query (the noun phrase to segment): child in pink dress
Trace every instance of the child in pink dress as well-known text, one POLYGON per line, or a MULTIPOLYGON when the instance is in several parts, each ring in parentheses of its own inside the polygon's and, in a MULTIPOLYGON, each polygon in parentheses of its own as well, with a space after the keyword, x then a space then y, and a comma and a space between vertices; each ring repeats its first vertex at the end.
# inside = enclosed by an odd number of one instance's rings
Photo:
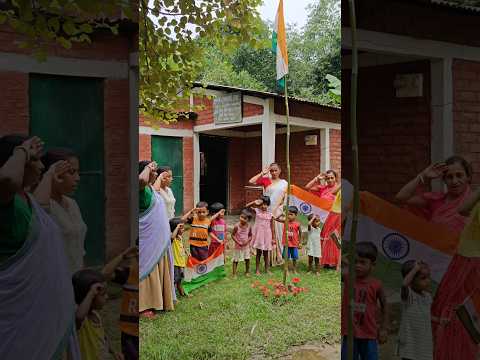
MULTIPOLYGON (((217 218, 213 220, 210 226, 211 234, 216 235, 211 237, 211 239, 208 250, 208 256, 212 255, 215 251, 224 241, 226 237, 227 227, 224 217, 221 213, 217 218)), ((210 209, 211 213, 217 213, 225 208, 223 204, 217 202, 211 205, 210 209)))
POLYGON ((252 238, 252 230, 249 224, 250 219, 250 215, 247 210, 243 210, 240 216, 239 222, 234 226, 232 233, 232 239, 235 245, 233 252, 233 277, 236 277, 238 263, 244 261, 246 270, 244 274, 248 277, 250 275, 249 271, 250 257, 250 245, 252 238))
POLYGON ((247 208, 253 208, 256 214, 255 223, 253 230, 253 241, 252 246, 256 251, 256 274, 260 276, 260 261, 263 252, 265 267, 265 272, 270 274, 269 267, 269 251, 272 251, 274 240, 273 233, 274 235, 273 226, 273 217, 272 212, 268 210, 270 203, 270 198, 267 196, 263 196, 258 199, 246 205, 247 208))

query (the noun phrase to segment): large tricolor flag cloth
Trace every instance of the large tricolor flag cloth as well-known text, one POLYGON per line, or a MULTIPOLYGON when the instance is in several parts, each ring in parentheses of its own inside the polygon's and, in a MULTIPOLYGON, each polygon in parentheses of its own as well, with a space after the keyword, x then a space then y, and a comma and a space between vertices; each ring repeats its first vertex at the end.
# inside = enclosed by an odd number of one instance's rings
POLYGON ((299 209, 299 221, 304 222, 304 223, 308 221, 307 219, 310 214, 314 214, 324 223, 329 215, 333 204, 333 202, 328 200, 323 199, 301 188, 291 184, 290 205, 295 206, 299 209))
POLYGON ((196 289, 208 283, 226 277, 224 262, 224 244, 222 243, 215 251, 215 252, 206 259, 202 261, 200 261, 190 256, 187 261, 187 265, 184 271, 184 280, 182 284, 184 289, 187 294, 196 289))
MULTIPOLYGON (((395 263, 400 265, 409 260, 418 260, 426 262, 430 266, 432 278, 436 283, 440 282, 456 250, 459 240, 458 235, 454 234, 444 225, 431 223, 426 220, 415 215, 405 209, 400 208, 368 192, 360 192, 360 207, 358 221, 357 242, 364 241, 373 242, 377 247, 379 256, 388 263, 395 263)), ((351 217, 349 213, 343 238, 346 243, 349 239, 351 228, 351 217)), ((393 274, 385 274, 388 279, 393 274)), ((399 289, 401 284, 397 284, 399 289)))
POLYGON ((286 36, 284 15, 283 12, 283 0, 280 0, 277 12, 275 19, 275 24, 272 36, 272 49, 276 55, 276 77, 277 81, 283 89, 285 85, 285 75, 288 74, 288 58, 286 36))

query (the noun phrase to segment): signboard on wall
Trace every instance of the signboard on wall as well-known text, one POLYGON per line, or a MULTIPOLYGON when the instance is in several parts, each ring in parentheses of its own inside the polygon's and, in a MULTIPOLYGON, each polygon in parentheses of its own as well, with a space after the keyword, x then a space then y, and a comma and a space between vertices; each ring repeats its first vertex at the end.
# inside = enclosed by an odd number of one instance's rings
POLYGON ((220 96, 214 98, 213 102, 214 116, 214 120, 215 124, 221 124, 242 123, 242 95, 239 91, 235 93, 231 93, 220 96))

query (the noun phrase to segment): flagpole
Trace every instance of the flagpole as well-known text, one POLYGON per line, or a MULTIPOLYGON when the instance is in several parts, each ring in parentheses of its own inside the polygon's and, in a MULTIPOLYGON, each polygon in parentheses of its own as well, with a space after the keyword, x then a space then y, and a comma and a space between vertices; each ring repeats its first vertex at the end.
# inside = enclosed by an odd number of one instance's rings
POLYGON ((359 171, 358 152, 356 108, 357 102, 357 88, 358 66, 358 53, 356 35, 356 27, 355 0, 349 0, 350 22, 352 42, 352 59, 351 82, 350 117, 353 166, 353 197, 352 224, 349 244, 348 249, 349 266, 348 287, 348 297, 349 301, 347 322, 348 320, 348 333, 347 338, 348 360, 353 360, 354 356, 354 336, 353 321, 355 293, 354 284, 356 278, 355 269, 355 262, 356 257, 355 248, 357 233, 359 202, 359 171))
POLYGON ((287 187, 287 198, 285 212, 284 211, 285 216, 284 237, 285 241, 284 250, 284 268, 283 283, 286 287, 287 278, 288 274, 288 235, 289 225, 288 212, 288 208, 290 204, 291 182, 290 159, 290 133, 289 110, 288 98, 287 83, 287 74, 284 78, 285 107, 287 127, 286 150, 287 177, 288 186, 287 187))

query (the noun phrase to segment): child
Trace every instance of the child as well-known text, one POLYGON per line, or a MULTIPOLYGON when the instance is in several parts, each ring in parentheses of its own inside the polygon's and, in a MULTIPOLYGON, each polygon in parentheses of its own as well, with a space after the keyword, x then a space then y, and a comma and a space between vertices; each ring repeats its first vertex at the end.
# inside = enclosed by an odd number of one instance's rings
MULTIPOLYGON (((387 327, 388 321, 386 301, 386 297, 381 282, 371 276, 375 265, 378 251, 375 245, 370 242, 360 242, 356 244, 356 260, 355 267, 356 277, 354 287, 354 292, 355 296, 354 303, 353 325, 354 329, 354 359, 371 360, 378 359, 378 347, 377 338, 381 345, 387 341, 387 327), (381 325, 378 325, 376 315, 380 305, 381 325)), ((343 338, 341 359, 347 359, 347 323, 349 308, 348 277, 348 270, 345 266, 349 264, 345 256, 342 260, 342 279, 344 286, 342 300, 342 334, 343 338)))
POLYGON ((255 212, 256 216, 253 231, 253 241, 252 246, 256 251, 256 275, 260 275, 260 263, 262 254, 263 252, 266 273, 270 274, 269 267, 270 263, 269 258, 269 251, 272 251, 274 240, 273 233, 274 235, 273 226, 273 214, 267 209, 270 205, 270 198, 267 196, 262 196, 261 198, 247 204, 246 208, 252 208, 255 212))
MULTIPOLYGON (((283 231, 283 242, 284 250, 283 257, 286 258, 287 256, 287 250, 288 252, 288 257, 287 262, 290 258, 292 261, 292 271, 295 275, 297 273, 296 268, 296 264, 299 257, 298 250, 300 246, 301 232, 301 228, 300 224, 296 219, 298 212, 298 208, 295 206, 288 206, 288 219, 289 221, 287 234, 288 236, 288 243, 285 235, 285 225, 283 231)), ((285 219, 284 215, 281 216, 274 219, 279 222, 285 223, 285 219)))
POLYGON ((315 260, 315 275, 319 275, 320 264, 321 252, 321 240, 320 236, 322 225, 321 221, 314 214, 310 214, 308 218, 309 221, 308 226, 308 254, 308 273, 312 272, 312 265, 315 260))
POLYGON ((191 256, 200 261, 202 261, 208 258, 208 241, 209 235, 216 241, 220 242, 218 238, 213 234, 210 233, 211 229, 210 228, 211 222, 217 218, 220 214, 224 215, 225 211, 224 208, 218 212, 211 218, 209 218, 208 203, 202 201, 197 204, 197 207, 188 212, 181 218, 183 222, 187 221, 191 226, 189 237, 190 250, 191 256))
POLYGON ((174 263, 174 281, 177 291, 180 296, 186 296, 186 295, 182 286, 182 280, 184 277, 184 269, 186 266, 186 255, 185 250, 183 244, 182 236, 184 232, 184 226, 183 221, 179 218, 174 218, 169 221, 172 234, 171 236, 172 244, 172 248, 174 263))
MULTIPOLYGON (((227 227, 226 223, 224 219, 224 215, 222 212, 216 219, 212 221, 211 226, 211 232, 215 237, 212 236, 208 251, 208 256, 212 255, 215 251, 224 241, 226 237, 227 227)), ((217 213, 222 210, 224 210, 224 205, 218 202, 211 205, 210 209, 212 213, 217 213)))
POLYGON ((233 277, 236 277, 237 267, 239 262, 245 261, 245 274, 247 277, 250 276, 249 270, 250 256, 250 243, 252 239, 252 230, 249 224, 250 216, 247 210, 243 210, 240 216, 239 221, 234 227, 232 233, 232 239, 235 244, 233 252, 233 277))
MULTIPOLYGON (((102 309, 108 298, 106 290, 106 281, 112 279, 116 269, 122 260, 126 260, 134 256, 138 257, 138 250, 135 246, 128 249, 108 263, 101 272, 93 269, 84 269, 77 272, 73 275, 72 280, 74 290, 75 300, 78 306, 76 312, 76 324, 78 331, 78 337, 80 350, 83 360, 94 360, 107 358, 109 352, 112 358, 119 360, 124 359, 123 355, 114 351, 111 346, 106 336, 102 320, 98 311, 102 309)), ((122 348, 127 349, 127 342, 130 342, 131 347, 136 345, 136 349, 130 349, 130 353, 136 351, 138 355, 138 300, 130 304, 130 315, 136 317, 136 325, 131 330, 136 333, 137 345, 124 335, 122 330, 122 348)), ((131 278, 138 280, 138 270, 131 272, 131 278)), ((133 300, 138 299, 138 291, 130 298, 133 300)))
POLYGON ((431 310, 432 298, 430 292, 430 270, 427 264, 413 260, 409 260, 403 264, 401 271, 404 279, 401 290, 402 312, 398 343, 398 355, 403 359, 415 360, 420 359, 431 360, 433 357, 433 346, 431 320, 431 310))

